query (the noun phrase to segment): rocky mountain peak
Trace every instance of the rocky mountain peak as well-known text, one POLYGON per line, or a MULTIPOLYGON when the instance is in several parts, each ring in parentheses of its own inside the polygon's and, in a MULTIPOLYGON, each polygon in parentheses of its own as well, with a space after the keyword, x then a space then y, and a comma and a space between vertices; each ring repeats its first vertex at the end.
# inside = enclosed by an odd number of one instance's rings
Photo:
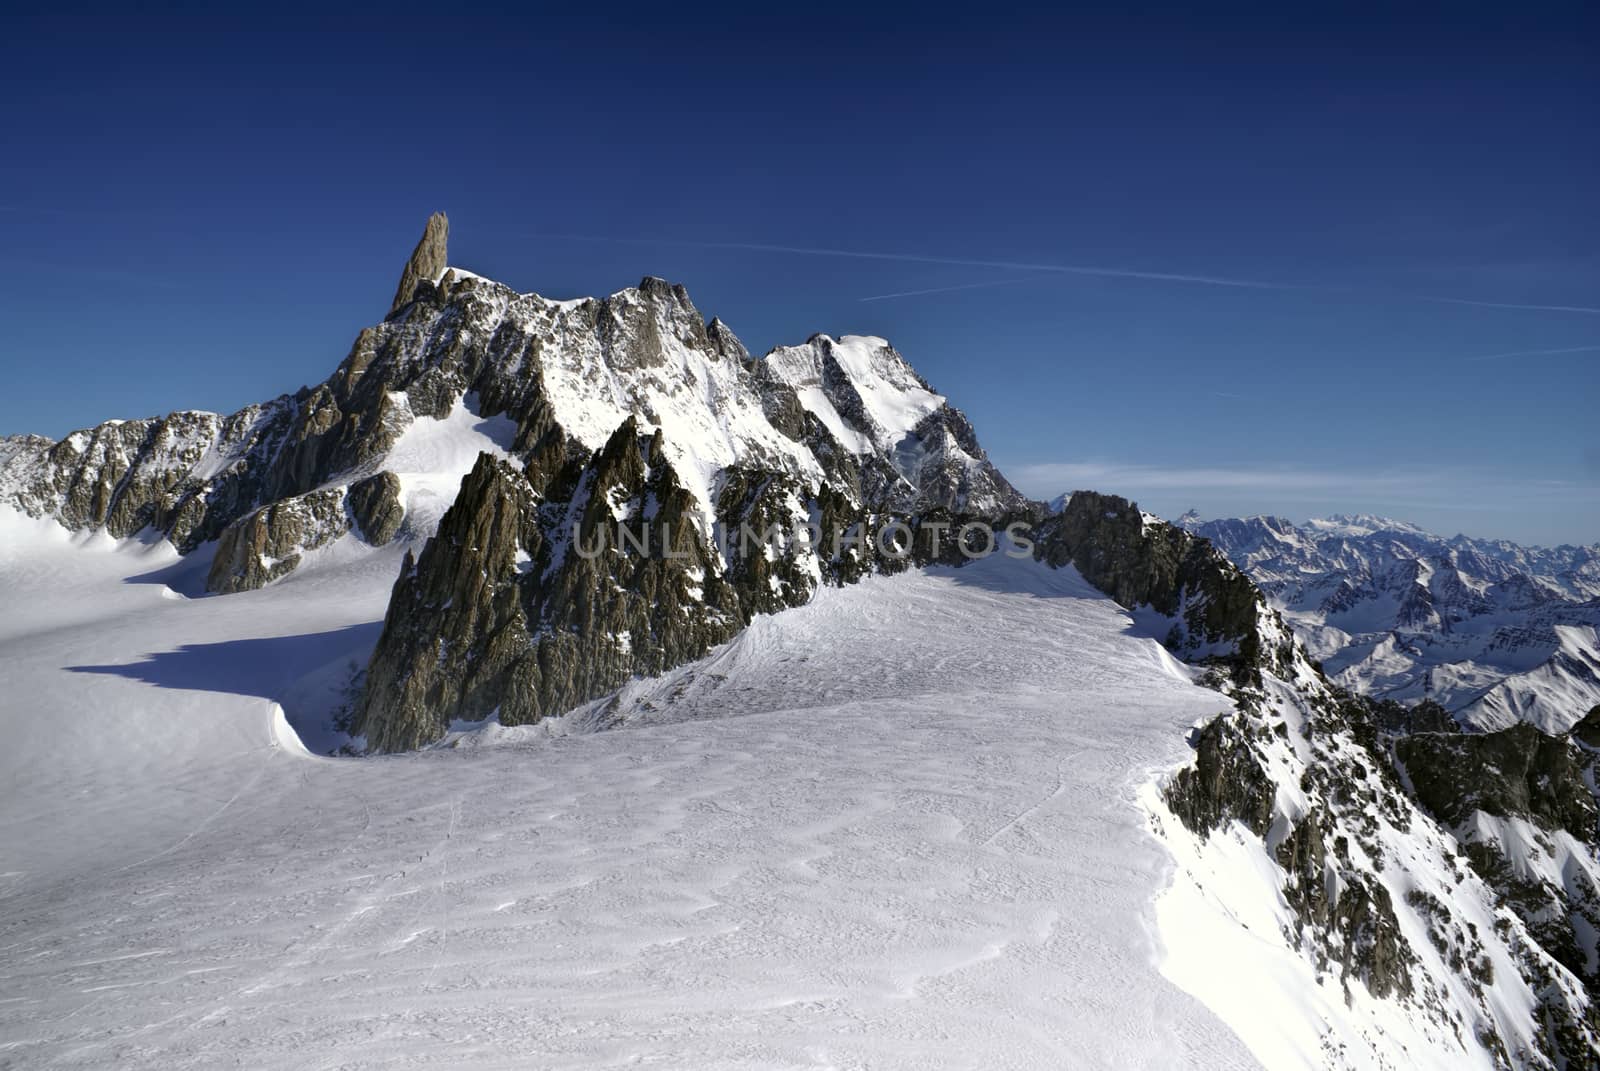
POLYGON ((423 234, 404 268, 389 314, 391 315, 412 301, 419 283, 435 281, 448 265, 448 220, 445 212, 434 212, 428 219, 423 234))

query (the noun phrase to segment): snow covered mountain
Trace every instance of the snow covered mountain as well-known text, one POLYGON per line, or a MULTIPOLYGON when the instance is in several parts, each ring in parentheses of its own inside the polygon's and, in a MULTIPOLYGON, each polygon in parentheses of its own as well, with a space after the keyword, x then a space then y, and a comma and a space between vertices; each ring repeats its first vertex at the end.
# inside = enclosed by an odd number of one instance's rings
POLYGON ((819 336, 758 359, 659 279, 599 300, 549 301, 448 266, 445 220, 435 216, 405 268, 392 308, 325 383, 227 417, 198 413, 105 424, 62 440, 0 440, 0 732, 1 1059, 31 1066, 300 1067, 313 1058, 364 1066, 1088 1066, 1549 1068, 1595 1066, 1600 1046, 1595 774, 1600 714, 1567 727, 1464 734, 1434 711, 1357 697, 1329 682, 1260 589, 1210 544, 1115 497, 1079 490, 1049 506, 1024 500, 987 461, 969 424, 882 339, 819 336))
POLYGON ((1565 731, 1600 702, 1600 546, 1523 547, 1508 542, 1433 535, 1407 523, 1369 516, 1337 516, 1300 525, 1272 517, 1203 521, 1190 513, 1177 523, 1209 540, 1245 569, 1284 611, 1310 651, 1334 681, 1365 694, 1408 702, 1429 698, 1451 711, 1464 726, 1496 730, 1525 720, 1549 731, 1565 731))
POLYGON ((0 440, 0 497, 32 516, 51 516, 70 529, 101 527, 118 538, 150 529, 186 552, 217 539, 225 551, 210 590, 240 590, 285 576, 301 556, 348 534, 380 546, 395 532, 425 538, 480 452, 530 454, 533 465, 550 468, 575 455, 593 455, 630 416, 642 436, 661 431, 665 459, 692 500, 695 520, 710 527, 734 471, 762 471, 812 489, 844 459, 858 467, 866 499, 909 506, 936 502, 955 510, 1001 512, 1025 501, 985 459, 968 423, 881 338, 821 336, 757 362, 720 320, 703 321, 683 288, 651 277, 608 298, 555 301, 523 293, 446 264, 447 220, 437 213, 407 265, 390 319, 361 333, 341 367, 324 383, 227 415, 189 411, 145 420, 113 420, 55 442, 33 435, 0 440), (262 514, 268 505, 298 514, 292 525, 262 514))

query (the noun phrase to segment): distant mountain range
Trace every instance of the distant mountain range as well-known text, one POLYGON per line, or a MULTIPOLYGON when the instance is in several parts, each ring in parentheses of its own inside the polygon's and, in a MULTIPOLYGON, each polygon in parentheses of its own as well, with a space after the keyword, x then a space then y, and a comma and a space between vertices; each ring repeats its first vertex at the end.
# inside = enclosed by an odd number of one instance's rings
POLYGON ((1409 702, 1431 698, 1453 713, 1463 725, 1488 731, 1526 720, 1547 731, 1565 731, 1600 701, 1600 546, 1526 547, 1508 541, 1438 536, 1406 522, 1368 515, 1337 515, 1300 524, 1270 516, 1204 521, 1191 512, 1178 519, 1179 526, 1208 539, 1247 572, 1282 610, 1308 649, 1335 682, 1371 696, 1409 702))

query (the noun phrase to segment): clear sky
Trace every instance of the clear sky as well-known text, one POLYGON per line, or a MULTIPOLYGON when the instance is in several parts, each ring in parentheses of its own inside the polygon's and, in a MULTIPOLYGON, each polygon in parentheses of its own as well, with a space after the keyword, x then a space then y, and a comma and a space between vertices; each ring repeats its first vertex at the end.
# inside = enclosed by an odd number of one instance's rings
POLYGON ((326 377, 363 325, 379 321, 428 211, 450 212, 453 263, 554 298, 615 291, 650 273, 685 283, 704 314, 722 316, 756 352, 819 332, 884 334, 972 419, 993 459, 1026 491, 1044 498, 1077 487, 1122 493, 1163 514, 1383 512, 1444 531, 1548 543, 1600 539, 1600 17, 1593 6, 1435 5, 1397 15, 1372 6, 1144 10, 1115 17, 924 6, 879 14, 799 4, 780 15, 605 5, 606 18, 395 5, 330 21, 297 15, 229 22, 201 11, 0 18, 0 317, 0 431, 56 435, 103 420, 192 408, 228 410, 326 377))

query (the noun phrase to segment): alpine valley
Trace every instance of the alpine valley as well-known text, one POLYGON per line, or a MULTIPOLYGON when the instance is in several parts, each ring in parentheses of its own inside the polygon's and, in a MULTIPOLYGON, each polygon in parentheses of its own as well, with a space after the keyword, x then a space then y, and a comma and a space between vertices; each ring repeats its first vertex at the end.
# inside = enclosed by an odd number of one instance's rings
POLYGON ((988 459, 971 424, 883 338, 823 335, 755 357, 680 287, 652 277, 608 297, 551 301, 450 265, 444 215, 429 219, 389 310, 324 382, 226 415, 192 411, 0 441, 0 848, 0 1065, 23 1067, 831 1067, 1600 1068, 1600 898, 1595 763, 1600 754, 1596 550, 1530 551, 1348 517, 1298 528, 1271 520, 1168 524, 1111 495, 1079 490, 1051 507, 1020 494, 988 459))

